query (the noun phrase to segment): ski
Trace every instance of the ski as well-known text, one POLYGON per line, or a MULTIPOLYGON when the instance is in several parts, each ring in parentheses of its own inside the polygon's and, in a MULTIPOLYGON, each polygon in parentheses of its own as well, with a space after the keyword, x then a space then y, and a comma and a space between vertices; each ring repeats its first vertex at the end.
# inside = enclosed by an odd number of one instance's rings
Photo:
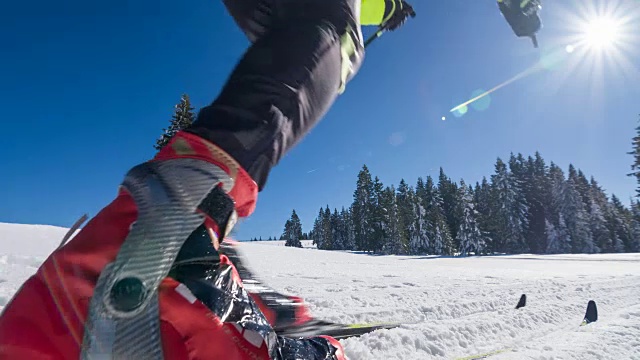
POLYGON ((386 329, 390 329, 398 327, 402 325, 401 323, 371 323, 349 324, 343 324, 333 323, 316 320, 312 320, 304 324, 292 326, 280 329, 275 329, 279 335, 290 337, 307 337, 325 335, 333 337, 337 339, 342 339, 360 336, 377 330, 386 329))
POLYGON ((506 352, 512 350, 510 349, 501 349, 497 350, 480 354, 472 355, 454 359, 457 360, 476 360, 485 359, 498 354, 506 352))

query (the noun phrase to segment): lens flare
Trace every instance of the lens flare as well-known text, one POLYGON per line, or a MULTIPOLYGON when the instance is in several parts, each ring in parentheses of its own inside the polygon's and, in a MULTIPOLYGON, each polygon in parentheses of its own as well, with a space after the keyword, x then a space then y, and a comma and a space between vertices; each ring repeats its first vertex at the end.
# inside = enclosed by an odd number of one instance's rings
POLYGON ((489 96, 498 90, 534 73, 553 71, 555 75, 545 90, 549 94, 560 90, 563 85, 577 77, 586 77, 592 81, 594 89, 598 89, 604 80, 605 74, 609 77, 620 75, 627 79, 640 78, 640 70, 635 59, 640 58, 640 0, 630 2, 626 0, 600 0, 598 1, 572 2, 556 2, 555 6, 556 22, 566 28, 558 32, 558 36, 545 42, 538 61, 520 73, 486 91, 477 91, 472 94, 470 99, 454 107, 449 111, 457 117, 463 116, 468 110, 468 105, 481 112, 490 102, 489 96))

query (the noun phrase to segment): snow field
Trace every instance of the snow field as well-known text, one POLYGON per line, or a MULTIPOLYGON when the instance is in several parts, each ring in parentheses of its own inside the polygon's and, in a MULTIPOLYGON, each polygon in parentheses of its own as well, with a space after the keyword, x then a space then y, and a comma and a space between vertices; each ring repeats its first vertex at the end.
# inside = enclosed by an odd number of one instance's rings
POLYGON ((0 223, 0 312, 23 282, 34 273, 42 262, 58 245, 68 230, 67 228, 45 225, 14 224, 0 223))
MULTIPOLYGON (((265 282, 280 291, 305 297, 314 316, 326 320, 351 323, 370 322, 406 322, 401 328, 380 331, 342 341, 350 360, 389 359, 454 359, 497 350, 507 350, 489 357, 493 359, 640 359, 640 254, 536 256, 532 255, 461 258, 382 256, 279 246, 274 242, 242 243, 241 248, 248 259, 248 264, 265 282), (599 322, 580 327, 587 303, 591 298, 598 302, 599 322), (522 293, 527 293, 527 307, 517 310, 513 309, 522 293)), ((52 227, 0 223, 0 311, 20 286, 58 244, 68 229, 52 227)))
POLYGON ((535 256, 531 255, 464 258, 381 256, 304 249, 274 248, 255 243, 242 246, 250 264, 268 284, 279 290, 304 297, 316 317, 338 322, 404 322, 409 324, 396 329, 382 330, 356 338, 341 341, 350 359, 451 359, 503 349, 512 349, 490 357, 497 359, 640 359, 640 254, 535 256), (591 298, 599 304, 600 321, 580 328, 587 303, 591 298), (527 307, 517 310, 513 309, 522 293, 527 293, 527 307))

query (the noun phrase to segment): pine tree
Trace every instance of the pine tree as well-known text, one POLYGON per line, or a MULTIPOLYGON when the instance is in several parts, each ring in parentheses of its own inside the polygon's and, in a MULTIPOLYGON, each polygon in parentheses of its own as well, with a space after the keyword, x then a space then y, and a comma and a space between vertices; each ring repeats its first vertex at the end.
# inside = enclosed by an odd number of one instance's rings
POLYGON ((403 222, 399 212, 399 208, 396 195, 396 191, 393 185, 384 189, 382 197, 383 201, 383 206, 385 210, 384 215, 384 225, 383 229, 385 241, 383 247, 383 251, 388 254, 406 254, 408 250, 408 243, 403 222))
POLYGON ((341 228, 342 228, 341 219, 339 214, 336 208, 334 208, 334 211, 330 218, 330 225, 332 236, 332 250, 344 250, 344 243, 343 234, 341 228))
POLYGON ((632 220, 632 214, 630 210, 624 207, 619 199, 616 195, 612 195, 610 205, 610 215, 612 219, 614 237, 613 252, 619 252, 632 251, 634 240, 634 234, 632 220))
POLYGON ((631 207, 631 212, 632 216, 631 220, 632 234, 632 240, 630 244, 630 249, 627 251, 634 252, 640 252, 640 201, 633 201, 631 207))
POLYGON ((575 182, 576 182, 576 187, 581 196, 587 212, 591 212, 591 189, 589 181, 586 177, 582 170, 578 169, 578 170, 575 182))
POLYGON ((458 195, 458 185, 445 175, 443 168, 441 166, 439 174, 438 188, 437 188, 440 198, 442 208, 450 234, 454 240, 454 244, 452 244, 455 248, 459 248, 459 244, 456 243, 456 237, 462 215, 461 213, 462 209, 458 195))
POLYGON ((547 242, 548 246, 545 253, 552 254, 571 253, 571 241, 563 216, 559 214, 558 225, 554 226, 549 220, 546 220, 546 224, 547 242))
POLYGON ((454 245, 453 241, 442 205, 443 202, 441 198, 437 187, 434 186, 432 178, 427 176, 427 181, 425 187, 426 228, 427 238, 431 240, 429 250, 430 253, 438 255, 449 255, 453 254, 454 245))
POLYGON ((355 249, 359 251, 365 251, 369 250, 369 240, 372 236, 373 232, 372 213, 374 205, 374 189, 371 175, 365 164, 359 173, 353 197, 353 202, 351 208, 351 216, 354 235, 355 249))
POLYGON ((176 133, 190 126, 194 120, 193 108, 191 105, 189 97, 187 94, 183 94, 179 103, 175 105, 175 109, 169 128, 163 130, 164 133, 158 138, 154 147, 157 150, 162 149, 171 139, 176 133))
POLYGON ((342 207, 340 215, 342 227, 342 231, 344 242, 344 250, 355 250, 355 239, 350 211, 342 207))
MULTIPOLYGON (((411 254, 427 254, 430 250, 430 242, 428 233, 427 214, 426 210, 430 201, 428 195, 425 184, 422 178, 418 178, 416 186, 416 194, 413 206, 413 227, 409 241, 409 250, 411 254)), ((433 183, 430 177, 428 179, 432 187, 433 183)))
POLYGON ((529 156, 526 163, 523 176, 524 180, 523 187, 528 210, 527 227, 525 238, 526 243, 532 253, 545 253, 547 245, 546 227, 547 211, 550 201, 549 181, 547 175, 547 167, 540 154, 536 152, 534 157, 529 156))
POLYGON ((290 218, 289 220, 288 218, 285 224, 283 232, 280 239, 283 240, 289 241, 289 238, 291 234, 291 230, 292 226, 290 218))
POLYGON ((633 155, 634 160, 631 166, 632 172, 628 174, 628 176, 635 177, 638 184, 639 185, 636 191, 636 196, 640 197, 640 124, 635 128, 636 132, 636 136, 632 137, 632 151, 628 152, 628 154, 633 155))
POLYGON ((372 207, 370 210, 372 229, 372 233, 368 240, 366 250, 372 252, 378 252, 382 251, 384 245, 385 239, 384 226, 385 214, 388 209, 388 205, 385 204, 383 192, 385 188, 380 180, 376 175, 373 182, 373 193, 372 207))
POLYGON ((459 189, 461 202, 463 208, 462 212, 463 216, 460 222, 460 227, 457 233, 458 239, 460 246, 459 250, 461 255, 465 256, 472 252, 479 256, 485 249, 484 238, 478 224, 478 213, 475 206, 471 189, 466 186, 463 180, 461 180, 459 189))
POLYGON ((324 238, 324 245, 323 249, 330 250, 334 250, 334 234, 332 228, 331 217, 331 213, 330 209, 327 204, 323 212, 322 219, 322 230, 324 238))
POLYGON ((560 235, 554 238, 552 233, 547 230, 547 253, 570 253, 572 249, 572 239, 568 231, 564 217, 563 208, 565 181, 564 172, 555 163, 551 162, 549 169, 549 182, 550 187, 549 192, 551 198, 548 213, 548 219, 553 226, 560 235))
POLYGON ((409 243, 415 229, 415 219, 414 215, 415 207, 415 194, 412 188, 408 186, 406 182, 402 179, 398 187, 396 196, 397 210, 399 220, 402 226, 401 232, 402 236, 401 241, 403 245, 403 253, 410 253, 409 243))
POLYGON ((477 182, 474 192, 474 201, 478 214, 478 225, 482 233, 485 243, 485 252, 488 253, 495 251, 492 235, 492 196, 491 187, 485 176, 483 178, 481 184, 477 182))
POLYGON ((295 247, 302 247, 300 240, 302 236, 302 227, 301 222, 298 216, 293 209, 292 214, 290 219, 286 221, 284 231, 282 236, 286 241, 284 246, 295 247))
POLYGON ((513 221, 518 222, 513 231, 519 234, 516 238, 510 238, 509 247, 510 252, 515 253, 530 252, 530 248, 525 237, 529 231, 529 223, 530 213, 529 204, 527 200, 527 190, 528 182, 526 164, 524 157, 520 153, 516 156, 511 152, 509 163, 509 168, 508 179, 513 190, 514 200, 512 211, 513 221))
POLYGON ((607 225, 607 217, 609 206, 607 196, 592 176, 589 186, 589 200, 590 204, 589 209, 589 221, 594 245, 600 249, 600 252, 614 252, 614 242, 611 235, 611 232, 607 225))
POLYGON ((623 227, 621 223, 617 209, 609 202, 607 205, 607 210, 605 215, 607 223, 607 228, 609 231, 611 241, 609 246, 602 251, 604 252, 615 253, 624 252, 624 247, 623 242, 619 235, 622 231, 623 227))
POLYGON ((526 205, 522 200, 520 188, 514 177, 507 170, 506 164, 498 157, 495 167, 495 173, 492 177, 492 181, 493 205, 495 209, 493 219, 495 247, 497 251, 509 253, 520 253, 528 251, 524 236, 526 228, 526 205))
POLYGON ((312 244, 317 246, 318 249, 324 249, 325 245, 325 239, 323 229, 323 222, 324 212, 322 208, 320 208, 319 213, 315 220, 314 219, 314 224, 311 232, 313 233, 312 240, 312 244))
POLYGON ((581 196, 577 188, 575 177, 571 176, 563 184, 561 192, 560 212, 564 218, 572 243, 572 253, 595 253, 599 251, 593 242, 593 239, 589 224, 589 220, 587 212, 581 196))

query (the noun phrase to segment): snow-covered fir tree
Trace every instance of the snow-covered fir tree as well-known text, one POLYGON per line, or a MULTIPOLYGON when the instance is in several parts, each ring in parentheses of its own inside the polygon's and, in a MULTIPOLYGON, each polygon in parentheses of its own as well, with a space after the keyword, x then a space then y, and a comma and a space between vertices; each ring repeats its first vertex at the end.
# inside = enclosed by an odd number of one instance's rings
POLYGON ((376 176, 373 181, 373 195, 372 208, 370 211, 371 216, 372 232, 367 242, 366 250, 370 252, 378 252, 382 251, 385 241, 385 215, 388 206, 385 202, 384 195, 384 187, 380 179, 376 176))
POLYGON ((595 253, 599 251, 594 244, 589 222, 589 218, 582 197, 577 189, 577 185, 574 177, 570 177, 563 183, 561 191, 560 212, 564 218, 572 243, 572 251, 575 253, 595 253))
POLYGON ((558 225, 556 226, 550 221, 546 219, 547 246, 546 253, 550 254, 571 253, 571 241, 563 216, 559 214, 558 225))
POLYGON ((624 207, 624 206, 616 195, 612 195, 609 208, 611 223, 610 225, 614 234, 614 252, 620 252, 629 251, 633 248, 634 238, 634 233, 632 225, 632 215, 630 210, 624 207))
POLYGON ((437 187, 435 186, 431 177, 427 177, 427 181, 425 185, 425 197, 426 219, 427 238, 431 240, 430 244, 429 253, 437 255, 449 255, 453 254, 453 239, 451 235, 444 211, 441 205, 442 201, 437 187))
POLYGON ((330 250, 334 250, 334 233, 332 228, 331 217, 331 212, 327 204, 324 210, 322 219, 323 219, 322 225, 322 229, 324 236, 324 245, 323 249, 330 250))
POLYGON ((594 244, 602 252, 615 252, 614 241, 612 238, 612 233, 607 225, 607 215, 609 207, 607 196, 593 177, 592 176, 589 186, 589 200, 590 204, 589 209, 589 222, 594 244))
POLYGON ((633 156, 633 161, 631 167, 632 172, 627 175, 630 176, 635 177, 637 182, 638 186, 636 190, 636 196, 640 198, 640 124, 635 128, 636 134, 632 139, 632 150, 627 153, 633 156))
POLYGON ((351 208, 351 217, 354 235, 355 249, 361 251, 368 250, 369 239, 372 237, 374 226, 372 222, 375 194, 371 175, 365 164, 359 173, 353 197, 353 202, 351 208))
POLYGON ((282 237, 286 240, 285 246, 294 247, 302 247, 300 240, 302 236, 302 225, 300 220, 294 209, 293 209, 292 214, 290 219, 286 221, 282 237))
POLYGON ((158 151, 167 144, 176 133, 186 128, 192 124, 194 120, 193 108, 191 105, 189 97, 187 94, 183 94, 179 103, 175 106, 175 110, 168 128, 163 129, 163 134, 158 138, 154 147, 158 151))
POLYGON ((325 224, 326 220, 324 215, 325 213, 323 209, 324 208, 320 208, 318 215, 314 221, 312 232, 313 236, 312 239, 312 243, 317 246, 318 249, 326 249, 326 245, 328 242, 326 241, 327 235, 325 232, 325 224))
POLYGON ((491 227, 491 209, 491 199, 492 195, 491 188, 487 179, 483 176, 482 183, 476 183, 474 194, 474 201, 478 214, 478 221, 481 232, 485 241, 485 252, 490 253, 494 251, 491 227))
POLYGON ((492 201, 495 208, 493 219, 494 230, 493 233, 496 250, 502 252, 516 253, 528 251, 524 237, 526 226, 526 205, 522 200, 522 193, 519 185, 514 177, 508 172, 506 164, 498 157, 495 167, 495 173, 492 177, 492 201))
POLYGON ((640 201, 633 201, 631 207, 631 212, 632 216, 631 221, 632 240, 630 245, 630 249, 627 251, 634 252, 640 252, 640 201))
POLYGON ((418 178, 416 186, 416 193, 413 205, 413 228, 409 242, 410 254, 424 254, 428 253, 431 247, 429 237, 426 208, 429 201, 425 183, 422 178, 418 178))
POLYGON ((449 178, 445 173, 443 168, 441 166, 439 173, 437 188, 437 192, 439 196, 440 205, 445 218, 450 235, 452 239, 452 247, 457 249, 459 245, 456 240, 457 231, 458 231, 462 215, 462 209, 458 195, 458 185, 449 178))
POLYGON ((415 200, 415 194, 413 189, 407 185, 404 179, 402 179, 397 190, 396 199, 398 216, 402 227, 401 231, 403 236, 402 240, 404 252, 408 254, 412 251, 411 250, 409 245, 412 234, 415 230, 415 220, 414 216, 415 200))
POLYGON ((482 254, 485 250, 485 244, 483 235, 478 224, 478 213, 474 205, 472 190, 466 186, 463 180, 461 180, 459 190, 459 199, 461 200, 462 208, 462 218, 460 222, 460 226, 457 233, 460 255, 465 256, 471 253, 478 255, 482 254))
POLYGON ((396 192, 393 186, 384 189, 382 196, 382 206, 384 210, 383 235, 385 240, 382 249, 384 253, 391 254, 406 254, 408 249, 408 244, 404 227, 399 211, 396 195, 396 192))
POLYGON ((342 221, 338 212, 336 208, 334 208, 334 212, 331 214, 330 221, 330 225, 332 237, 332 250, 344 250, 344 242, 342 228, 341 230, 342 225, 342 221))
POLYGON ((328 206, 324 208, 320 208, 318 215, 314 221, 313 230, 309 233, 314 243, 319 249, 328 250, 353 250, 355 247, 353 228, 350 212, 343 207, 340 213, 335 207, 332 214, 328 206))
POLYGON ((351 217, 351 213, 343 207, 340 214, 342 227, 341 230, 343 235, 344 241, 344 250, 355 250, 355 239, 351 217))
MULTIPOLYGON (((547 167, 540 154, 536 152, 535 157, 529 156, 524 164, 523 185, 523 189, 528 210, 527 227, 525 237, 525 241, 530 251, 537 254, 545 253, 546 249, 546 223, 548 206, 551 202, 547 172, 547 167)), ((522 158, 522 154, 518 154, 518 159, 522 158)))
POLYGON ((547 213, 547 219, 561 236, 553 237, 551 233, 547 230, 547 253, 571 252, 572 248, 572 240, 568 232, 562 211, 563 192, 565 185, 564 171, 554 163, 552 161, 549 168, 549 191, 551 199, 547 213))

